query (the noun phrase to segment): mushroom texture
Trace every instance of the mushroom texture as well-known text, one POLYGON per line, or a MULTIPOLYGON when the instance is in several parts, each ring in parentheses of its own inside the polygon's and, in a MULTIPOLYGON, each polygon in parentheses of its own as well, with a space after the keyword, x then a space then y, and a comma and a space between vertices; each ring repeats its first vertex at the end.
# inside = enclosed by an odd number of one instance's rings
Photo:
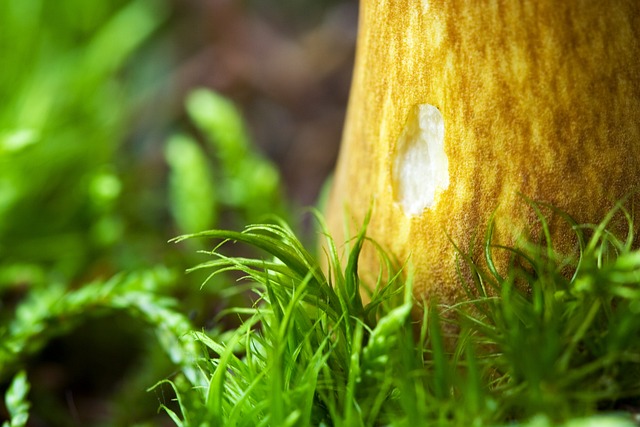
MULTIPOLYGON (((343 235, 345 212, 353 225, 361 225, 374 200, 368 234, 401 261, 412 256, 415 295, 451 303, 465 297, 456 268, 456 251, 450 240, 479 259, 482 250, 474 243, 474 236, 481 240, 495 211, 494 244, 515 245, 532 229, 535 236, 536 215, 522 197, 547 202, 573 216, 579 223, 599 222, 617 201, 640 185, 640 3, 636 0, 588 1, 421 0, 362 0, 354 79, 342 145, 327 210, 329 226, 338 243, 350 237, 343 235)), ((571 248, 574 235, 558 221, 552 223, 552 235, 559 248, 571 248)), ((371 248, 360 262, 361 273, 378 272, 371 248)), ((638 205, 637 195, 630 203, 638 205)))

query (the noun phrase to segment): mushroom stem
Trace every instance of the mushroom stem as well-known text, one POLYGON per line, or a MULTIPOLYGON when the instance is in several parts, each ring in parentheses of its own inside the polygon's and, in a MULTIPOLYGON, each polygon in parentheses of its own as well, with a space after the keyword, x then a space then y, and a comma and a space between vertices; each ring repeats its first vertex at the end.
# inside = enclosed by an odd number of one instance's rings
MULTIPOLYGON (((495 243, 515 246, 529 229, 535 229, 536 216, 520 195, 549 203, 573 216, 580 223, 598 222, 617 201, 640 184, 640 2, 628 0, 569 2, 547 0, 512 2, 497 0, 465 1, 362 0, 355 72, 344 136, 327 213, 330 227, 339 242, 347 239, 342 233, 344 208, 356 224, 362 222, 373 199, 375 203, 368 234, 401 260, 411 256, 415 269, 414 290, 421 297, 437 296, 441 301, 452 302, 465 298, 455 268, 456 252, 448 236, 465 252, 473 248, 474 237, 482 237, 492 215, 495 211, 495 243)), ((571 246, 572 237, 566 229, 552 222, 551 235, 561 248, 571 246)), ((364 255, 360 270, 375 272, 375 256, 364 255)), ((477 258, 482 255, 479 247, 471 253, 477 258)))

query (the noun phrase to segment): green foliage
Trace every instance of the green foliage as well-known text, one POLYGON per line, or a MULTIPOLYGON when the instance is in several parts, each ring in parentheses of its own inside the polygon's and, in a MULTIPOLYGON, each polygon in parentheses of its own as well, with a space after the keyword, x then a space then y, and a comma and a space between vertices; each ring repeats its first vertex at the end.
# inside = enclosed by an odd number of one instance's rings
MULTIPOLYGON (((634 427, 638 424, 629 418, 619 415, 596 415, 591 417, 577 418, 566 422, 561 425, 563 427, 634 427)), ((547 417, 542 415, 532 418, 530 421, 523 425, 523 427, 556 427, 559 425, 551 420, 547 417)))
POLYGON ((196 89, 187 98, 186 106, 190 117, 201 132, 207 144, 216 157, 218 167, 213 174, 216 180, 216 187, 219 193, 217 200, 221 207, 229 209, 245 223, 263 222, 266 216, 276 215, 285 217, 288 213, 281 193, 279 173, 271 162, 259 155, 251 145, 248 134, 240 114, 230 101, 215 93, 205 89, 196 89))
POLYGON ((235 219, 244 224, 264 221, 266 217, 273 215, 286 216, 287 210, 281 193, 279 173, 271 162, 258 154, 252 146, 243 121, 238 111, 230 101, 215 93, 205 89, 196 89, 189 95, 186 105, 189 116, 200 132, 206 144, 202 149, 193 138, 185 135, 176 135, 168 141, 166 152, 166 159, 171 169, 170 174, 171 185, 170 189, 171 211, 180 230, 184 233, 201 231, 217 226, 216 212, 225 210, 233 213, 235 219), (215 162, 208 159, 206 147, 212 152, 215 162))
POLYGON ((10 414, 11 420, 3 423, 3 427, 21 427, 25 426, 28 420, 29 402, 26 400, 29 389, 29 385, 25 371, 20 371, 14 378, 6 394, 6 406, 10 414))
POLYGON ((105 3, 70 0, 57 4, 40 0, 10 0, 0 3, 0 47, 2 54, 0 125, 0 291, 25 283, 37 287, 50 280, 67 282, 86 281, 87 271, 96 267, 107 274, 149 266, 169 256, 179 269, 195 263, 192 253, 168 254, 157 243, 177 234, 223 226, 238 227, 273 213, 286 216, 286 208, 280 193, 280 177, 272 164, 254 151, 240 115, 230 102, 201 88, 188 97, 188 112, 206 144, 202 147, 184 132, 168 140, 165 153, 170 178, 165 181, 153 158, 133 158, 131 151, 139 151, 143 142, 133 133, 140 108, 149 102, 149 93, 159 89, 147 81, 162 83, 157 75, 165 67, 157 52, 166 56, 168 48, 151 38, 159 32, 168 15, 168 5, 162 0, 119 0, 105 3), (151 78, 143 78, 148 69, 159 69, 151 78), (167 207, 176 222, 166 221, 167 207), (156 181, 170 182, 168 188, 156 185, 156 181), (123 145, 128 138, 132 147, 123 145), (230 224, 229 218, 239 222, 230 224))
MULTIPOLYGON (((334 243, 329 239, 326 246, 330 272, 328 276, 284 224, 248 226, 242 233, 217 230, 181 237, 222 239, 222 243, 207 253, 216 258, 192 270, 212 269, 210 277, 237 269, 249 280, 257 297, 253 307, 229 309, 226 315, 243 317, 242 326, 225 334, 194 333, 192 337, 204 347, 199 367, 210 378, 207 388, 175 386, 181 411, 167 410, 178 426, 233 425, 397 425, 447 425, 492 426, 520 419, 530 426, 634 425, 630 416, 622 414, 594 415, 603 410, 619 409, 622 401, 637 409, 640 393, 637 382, 640 357, 637 336, 640 320, 637 314, 640 301, 640 252, 633 247, 634 228, 630 215, 619 206, 617 212, 628 221, 628 234, 623 240, 607 229, 615 211, 599 225, 572 225, 578 244, 576 254, 560 255, 551 241, 518 249, 493 246, 491 225, 486 235, 486 258, 482 264, 460 253, 461 267, 471 268, 473 281, 467 284, 472 300, 453 307, 426 305, 420 317, 420 302, 412 300, 410 272, 379 252, 384 270, 370 302, 363 305, 359 292, 362 285, 357 272, 357 259, 366 240, 365 227, 352 243, 343 268, 334 243), (259 248, 268 255, 265 259, 229 257, 222 254, 223 243, 240 242, 259 248), (493 263, 493 252, 506 249, 513 254, 513 265, 505 272, 498 272, 493 263)), ((531 203, 539 214, 543 236, 548 228, 541 206, 531 203)))
POLYGON ((101 2, 68 1, 55 3, 38 0, 8 0, 0 3, 0 40, 3 66, 0 78, 0 177, 0 271, 20 266, 27 267, 37 277, 39 268, 71 278, 78 274, 96 251, 119 240, 121 230, 120 219, 113 209, 119 194, 120 181, 113 171, 114 156, 123 137, 136 94, 119 75, 134 52, 143 45, 164 20, 162 3, 148 0, 101 2))
MULTIPOLYGON (((204 362, 201 368, 212 373, 208 388, 185 391, 180 399, 185 419, 180 420, 172 413, 180 425, 317 425, 321 423, 352 425, 362 419, 362 411, 378 412, 389 391, 388 387, 366 396, 360 383, 373 384, 389 367, 384 361, 398 340, 395 335, 409 320, 411 286, 393 291, 395 281, 391 283, 387 294, 404 292, 405 302, 398 308, 392 309, 372 330, 368 324, 376 316, 366 312, 359 297, 339 291, 349 284, 352 293, 358 289, 358 276, 354 272, 364 233, 356 241, 346 274, 336 264, 334 284, 326 279, 317 262, 305 249, 285 225, 251 225, 241 233, 226 231, 208 231, 190 237, 214 237, 248 243, 267 252, 274 257, 272 261, 226 257, 214 250, 216 260, 200 265, 195 269, 214 268, 214 275, 230 269, 238 269, 254 281, 259 300, 251 309, 230 310, 238 315, 249 316, 240 328, 216 340, 201 332, 194 334, 195 339, 218 357, 204 362)), ((378 301, 377 306, 384 306, 386 301, 378 301)))
POLYGON ((206 155, 196 142, 184 135, 176 135, 168 141, 166 149, 166 159, 171 168, 170 185, 170 206, 179 229, 185 232, 195 232, 205 230, 215 225, 217 221, 216 202, 216 192, 210 167, 206 155))
POLYGON ((640 396, 640 389, 636 380, 640 371, 640 348, 635 337, 640 327, 637 315, 640 293, 640 252, 633 250, 634 227, 630 215, 618 206, 628 223, 628 234, 621 240, 607 228, 615 210, 599 225, 580 226, 573 224, 578 244, 578 252, 569 256, 558 254, 548 236, 546 218, 540 214, 539 218, 546 236, 545 244, 528 248, 526 252, 512 249, 490 247, 492 228, 487 233, 487 264, 491 273, 483 273, 476 268, 475 289, 494 289, 474 302, 477 313, 465 313, 463 317, 471 325, 470 332, 478 342, 495 347, 488 366, 496 370, 495 390, 500 392, 502 412, 522 416, 530 416, 537 412, 544 412, 556 419, 566 419, 612 405, 617 400, 640 396), (514 256, 514 266, 502 276, 493 267, 492 250, 510 250, 514 256))
MULTIPOLYGON (((251 219, 284 209, 278 188, 279 176, 269 161, 254 153, 237 110, 227 106, 222 121, 208 121, 204 146, 185 133, 169 138, 165 152, 166 164, 156 164, 163 146, 146 147, 147 126, 167 126, 143 122, 140 112, 163 83, 168 47, 163 45, 170 3, 163 0, 66 1, 9 0, 0 2, 0 99, 0 337, 0 391, 6 396, 4 408, 0 404, 0 419, 11 418, 3 425, 25 425, 30 401, 33 418, 54 425, 70 425, 72 416, 64 406, 51 404, 37 384, 47 380, 38 369, 50 346, 64 338, 81 339, 75 332, 99 323, 96 319, 119 319, 101 340, 134 361, 134 347, 143 349, 144 367, 125 373, 121 382, 133 389, 118 392, 123 399, 107 396, 114 414, 148 395, 144 389, 177 368, 191 386, 201 380, 193 359, 198 354, 190 333, 227 300, 238 303, 238 296, 221 295, 230 279, 219 278, 216 294, 197 290, 201 279, 197 274, 178 280, 175 274, 201 259, 190 249, 180 250, 165 243, 170 236, 226 225, 220 222, 237 213, 251 219), (218 145, 208 136, 224 134, 228 128, 237 129, 218 145), (150 268, 163 263, 171 268, 150 268), (134 338, 135 345, 124 340, 134 338)), ((111 420, 128 424, 156 411, 153 403, 147 408, 133 408, 134 414, 111 420)), ((215 99, 219 105, 231 105, 217 95, 200 91, 200 97, 215 99)), ((98 363, 88 377, 102 376, 98 363)), ((87 332, 89 336, 105 333, 98 329, 87 332)), ((66 344, 71 348, 83 348, 83 343, 66 344)), ((97 361, 104 355, 86 354, 97 361)))
MULTIPOLYGON (((0 1, 0 50, 2 54, 0 80, 0 271, 0 380, 11 425, 24 425, 27 419, 30 363, 51 339, 70 332, 88 318, 116 312, 131 313, 147 309, 147 321, 152 322, 150 309, 161 309, 169 322, 164 323, 165 333, 159 329, 160 322, 151 323, 165 341, 180 331, 171 322, 171 309, 163 299, 168 297, 167 279, 159 281, 154 292, 163 292, 164 296, 148 293, 146 307, 140 293, 153 291, 147 287, 136 290, 107 281, 96 280, 85 288, 79 285, 101 274, 110 275, 124 266, 112 251, 123 239, 126 223, 120 204, 125 188, 116 160, 121 144, 130 130, 132 114, 144 88, 133 84, 137 71, 130 69, 131 60, 149 45, 151 36, 160 28, 167 16, 163 1, 145 0, 119 0, 108 2, 20 0, 0 1), (125 298, 137 298, 137 306, 125 298)), ((33 401, 33 408, 42 407, 42 402, 33 401)), ((149 273, 149 279, 163 274, 149 273)))
MULTIPOLYGON (((69 332, 91 318, 119 312, 125 313, 144 324, 151 330, 169 359, 175 366, 179 366, 192 383, 198 383, 200 377, 193 366, 197 348, 188 334, 193 328, 187 318, 177 310, 176 301, 163 295, 164 289, 176 279, 165 268, 153 271, 117 276, 105 282, 95 282, 70 291, 59 285, 32 292, 24 302, 19 305, 11 322, 1 328, 2 340, 0 344, 0 381, 23 366, 29 355, 39 352, 50 340, 69 332)), ((25 396, 28 386, 24 370, 15 379, 7 394, 7 407, 15 420, 26 416, 28 405, 20 403, 25 396)), ((102 357, 98 354, 91 357, 102 357)))

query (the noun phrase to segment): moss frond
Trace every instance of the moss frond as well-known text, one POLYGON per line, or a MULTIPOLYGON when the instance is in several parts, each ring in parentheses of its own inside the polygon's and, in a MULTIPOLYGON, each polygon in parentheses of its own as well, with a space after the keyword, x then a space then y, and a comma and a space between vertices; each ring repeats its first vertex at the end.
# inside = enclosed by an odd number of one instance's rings
MULTIPOLYGON (((192 388, 188 394, 200 412, 190 414, 191 406, 183 406, 183 419, 217 420, 225 425, 416 425, 497 425, 514 420, 531 420, 530 425, 549 425, 623 407, 622 403, 639 399, 640 347, 636 338, 640 328, 640 253, 633 249, 632 231, 620 239, 607 229, 609 216, 598 226, 571 225, 579 240, 578 252, 569 258, 555 253, 549 232, 541 245, 522 249, 491 246, 492 226, 486 231, 484 264, 473 263, 470 257, 460 256, 474 271, 471 295, 480 295, 451 307, 426 306, 418 329, 414 318, 419 304, 412 296, 410 268, 396 263, 378 247, 384 266, 389 269, 371 293, 371 301, 365 305, 359 295, 365 285, 358 274, 358 258, 366 236, 366 223, 352 242, 344 265, 334 242, 328 237, 326 256, 330 264, 325 270, 284 224, 249 226, 241 233, 217 230, 179 238, 203 238, 248 244, 266 252, 264 260, 223 256, 224 245, 214 244, 213 260, 195 267, 215 272, 235 269, 245 274, 258 296, 244 324, 224 338, 198 333, 193 337, 208 349, 199 369, 211 379, 207 388, 192 388), (492 263, 493 250, 509 250, 516 261, 506 273, 500 274, 492 263), (459 332, 453 346, 443 338, 443 323, 452 323, 459 332), (455 311, 456 316, 440 317, 442 309, 455 311)), ((632 216, 617 207, 633 231, 632 216)), ((614 418, 624 425, 629 416, 614 418)), ((544 230, 544 215, 538 210, 544 230)))

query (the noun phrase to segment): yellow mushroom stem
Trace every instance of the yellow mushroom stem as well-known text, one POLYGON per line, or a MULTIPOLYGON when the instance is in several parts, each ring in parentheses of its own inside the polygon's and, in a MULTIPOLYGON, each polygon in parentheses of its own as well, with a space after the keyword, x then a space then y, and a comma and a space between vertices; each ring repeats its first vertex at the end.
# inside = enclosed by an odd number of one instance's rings
MULTIPOLYGON (((415 291, 418 297, 434 297, 451 304, 465 296, 455 269, 456 251, 448 238, 477 258, 482 257, 480 245, 492 213, 496 213, 494 243, 516 245, 536 223, 536 216, 521 196, 550 203, 583 223, 600 221, 616 201, 640 185, 640 2, 635 0, 587 1, 421 0, 362 0, 355 72, 343 141, 327 212, 331 231, 339 242, 351 237, 343 234, 345 209, 353 226, 361 225, 373 199, 374 203, 368 234, 401 261, 410 256, 415 269, 415 291)), ((559 248, 570 248, 572 234, 553 220, 551 233, 559 248)), ((360 264, 361 271, 376 273, 375 258, 369 251, 360 264)))

